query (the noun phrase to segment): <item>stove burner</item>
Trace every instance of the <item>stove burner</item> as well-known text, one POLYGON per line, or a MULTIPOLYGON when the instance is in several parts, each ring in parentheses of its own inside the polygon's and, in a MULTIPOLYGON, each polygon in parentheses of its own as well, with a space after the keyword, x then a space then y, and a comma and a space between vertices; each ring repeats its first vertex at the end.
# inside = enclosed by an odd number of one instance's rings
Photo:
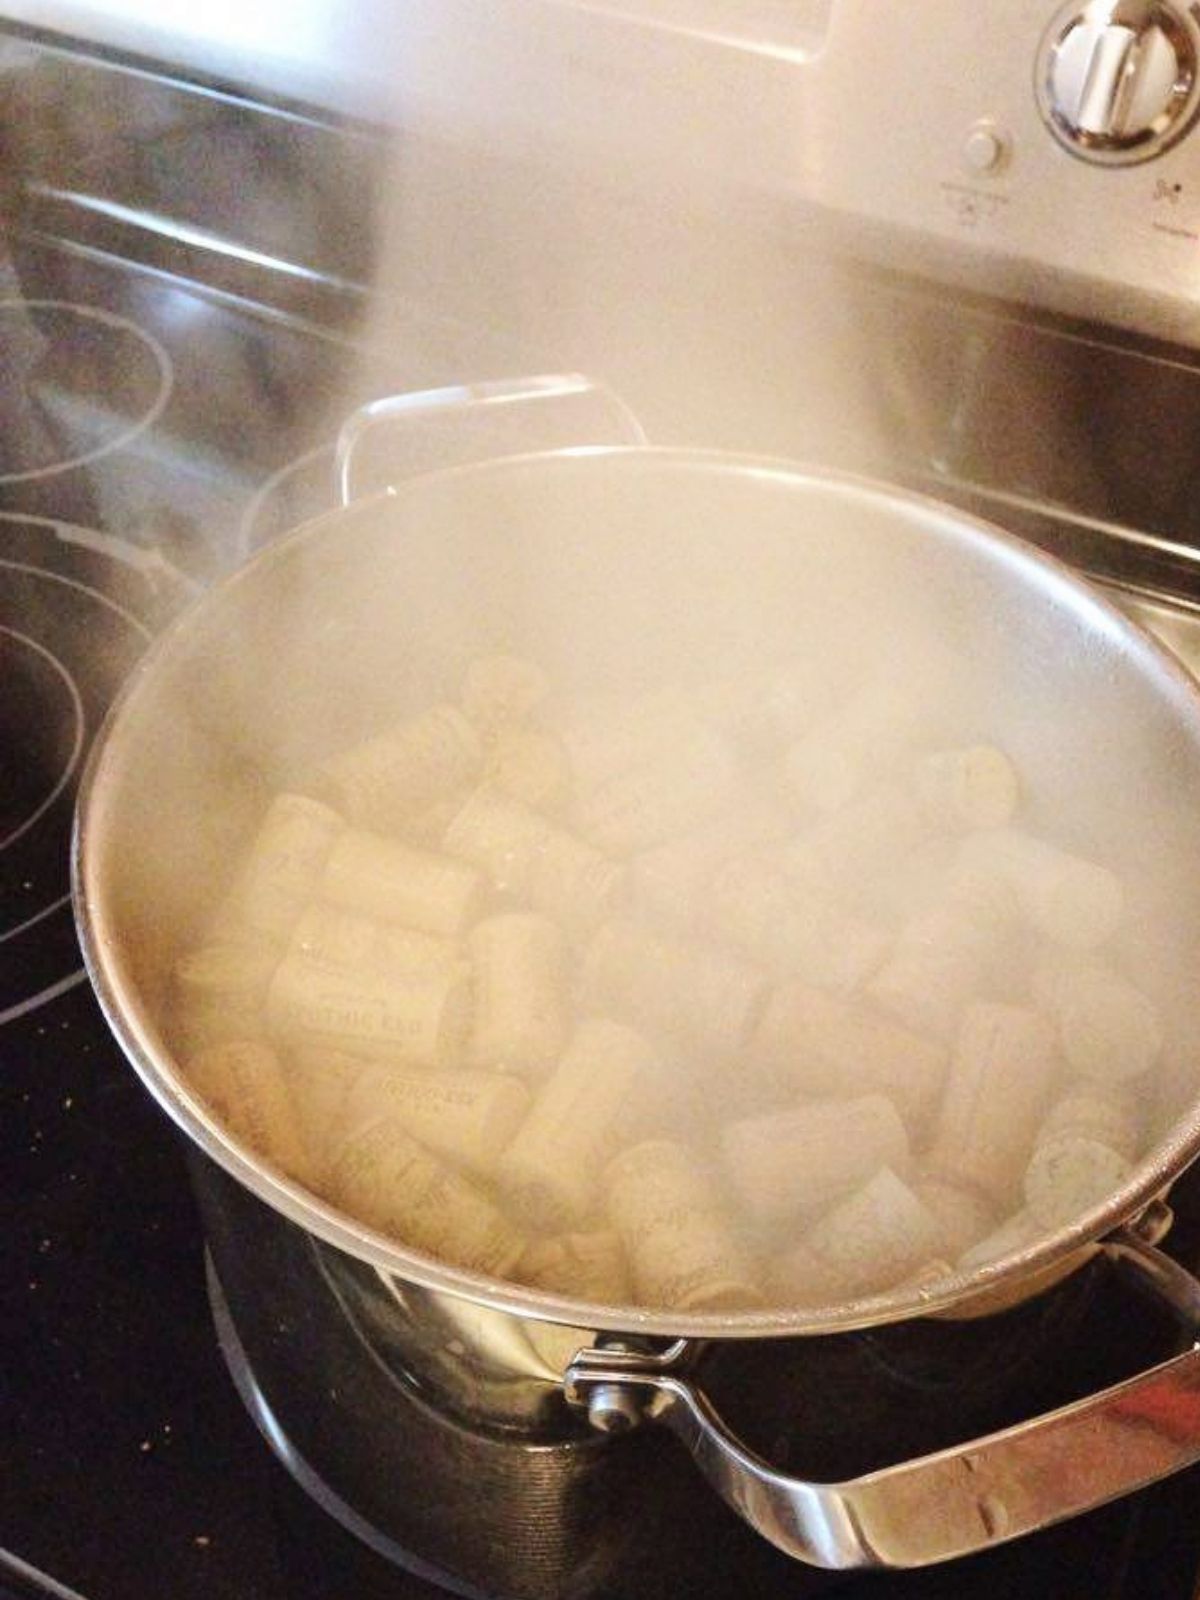
POLYGON ((0 456, 0 486, 47 479, 89 465, 125 447, 155 424, 167 405, 174 385, 171 358, 158 340, 130 319, 93 307, 58 299, 0 299, 0 347, 28 351, 23 398, 35 403, 45 427, 9 430, 8 449, 17 448, 18 458, 0 456))
POLYGON ((244 558, 313 517, 333 509, 339 503, 335 485, 335 444, 330 442, 311 449, 283 465, 265 478, 246 505, 239 523, 239 557, 244 558))
POLYGON ((187 584, 153 552, 136 549, 111 536, 41 518, 0 511, 0 805, 0 1026, 12 1022, 83 980, 67 882, 74 797, 84 754, 118 688, 150 642, 154 630, 187 593, 187 584))

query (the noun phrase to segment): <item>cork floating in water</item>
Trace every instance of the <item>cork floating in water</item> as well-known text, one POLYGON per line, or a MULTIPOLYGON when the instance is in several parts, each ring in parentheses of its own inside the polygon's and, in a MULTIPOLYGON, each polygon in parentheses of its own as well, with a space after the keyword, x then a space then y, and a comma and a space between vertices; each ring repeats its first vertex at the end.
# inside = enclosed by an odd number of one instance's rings
POLYGON ((1136 1108, 1170 1034, 1168 1008, 1124 970, 1125 886, 1112 866, 1025 830, 1040 796, 999 743, 946 738, 921 678, 865 685, 834 706, 802 664, 607 699, 593 726, 538 663, 519 655, 480 654, 459 677, 457 694, 319 761, 267 805, 225 892, 172 965, 163 1020, 198 1095, 248 1153, 408 1250, 546 1294, 700 1314, 831 1303, 883 1292, 922 1294, 953 1270, 978 1270, 1068 1224, 1123 1184, 1154 1135, 1136 1108))

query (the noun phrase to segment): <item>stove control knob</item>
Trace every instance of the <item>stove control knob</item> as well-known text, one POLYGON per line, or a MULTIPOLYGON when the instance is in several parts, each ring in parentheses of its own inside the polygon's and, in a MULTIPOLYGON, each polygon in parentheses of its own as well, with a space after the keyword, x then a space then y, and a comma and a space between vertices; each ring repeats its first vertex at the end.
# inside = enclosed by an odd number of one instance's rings
POLYGON ((1039 48, 1036 84, 1040 110, 1052 133, 1071 154, 1102 165, 1126 165, 1148 160, 1162 152, 1188 131, 1200 106, 1200 24, 1195 16, 1161 0, 1093 0, 1081 6, 1076 1, 1057 13, 1039 48))

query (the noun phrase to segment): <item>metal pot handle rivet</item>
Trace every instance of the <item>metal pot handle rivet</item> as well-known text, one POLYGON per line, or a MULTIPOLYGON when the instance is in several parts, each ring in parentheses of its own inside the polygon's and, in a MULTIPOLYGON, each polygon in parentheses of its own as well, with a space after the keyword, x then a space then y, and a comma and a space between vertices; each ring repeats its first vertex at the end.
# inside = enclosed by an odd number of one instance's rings
POLYGON ((821 1483, 786 1476, 752 1453, 731 1433, 704 1394, 686 1376, 692 1345, 684 1340, 656 1353, 588 1349, 579 1352, 564 1375, 567 1400, 586 1409, 602 1399, 603 1415, 613 1415, 623 1394, 625 1415, 638 1414, 662 1423, 686 1445, 709 1484, 756 1530, 785 1553, 810 1564, 831 1569, 923 1566, 971 1554, 1088 1510, 1176 1472, 1200 1459, 1200 1282, 1140 1236, 1135 1227, 1125 1227, 1104 1240, 1099 1248, 1168 1305, 1189 1330, 1187 1351, 1087 1398, 976 1440, 841 1482, 821 1483))

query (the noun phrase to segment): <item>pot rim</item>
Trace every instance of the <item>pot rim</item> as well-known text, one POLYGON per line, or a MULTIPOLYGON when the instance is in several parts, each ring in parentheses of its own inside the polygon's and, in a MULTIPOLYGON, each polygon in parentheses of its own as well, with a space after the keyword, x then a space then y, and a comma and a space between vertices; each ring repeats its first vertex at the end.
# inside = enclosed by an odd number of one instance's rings
POLYGON ((103 819, 107 773, 120 756, 121 735, 160 670, 231 593, 307 542, 345 535, 345 524, 371 518, 414 485, 545 468, 563 470, 582 460, 620 459, 636 470, 669 468, 729 473, 840 492, 887 509, 899 507, 999 551, 1005 560, 1051 588, 1077 614, 1116 633, 1164 679, 1181 714, 1191 720, 1200 749, 1200 687, 1171 652, 1067 564, 998 527, 941 501, 870 477, 765 455, 711 449, 635 445, 580 446, 497 457, 418 474, 401 485, 319 514, 288 531, 201 595, 160 635, 123 684, 93 742, 80 782, 71 843, 71 894, 84 964, 106 1020, 126 1057, 155 1099, 192 1143, 274 1210, 312 1235, 392 1277, 524 1319, 646 1339, 742 1339, 831 1334, 953 1311, 1049 1273, 1074 1253, 1084 1260, 1097 1240, 1159 1199, 1200 1151, 1200 1089, 1189 1110, 1103 1203, 1029 1246, 969 1271, 957 1270, 929 1284, 910 1284, 824 1306, 731 1312, 673 1312, 571 1299, 449 1266, 356 1221, 258 1160, 227 1133, 190 1089, 157 1037, 129 981, 99 888, 95 838, 103 819))

